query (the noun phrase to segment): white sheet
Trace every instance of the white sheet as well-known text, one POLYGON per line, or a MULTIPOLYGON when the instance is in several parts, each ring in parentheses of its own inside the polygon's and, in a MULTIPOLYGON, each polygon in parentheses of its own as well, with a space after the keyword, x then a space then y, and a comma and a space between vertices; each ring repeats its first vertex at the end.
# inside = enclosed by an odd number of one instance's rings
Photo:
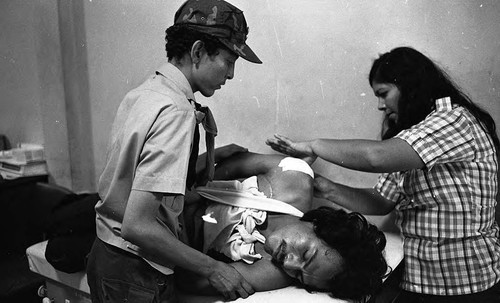
MULTIPOLYGON (((302 302, 327 303, 348 303, 348 301, 333 298, 325 293, 309 293, 305 290, 294 286, 291 286, 286 288, 270 291, 256 293, 246 299, 238 299, 231 302, 252 303, 264 303, 268 302, 279 303, 302 302)), ((399 234, 393 233, 385 232, 387 243, 385 251, 385 257, 389 266, 394 269, 399 265, 403 258, 403 253, 402 240, 399 234)), ((199 296, 186 294, 180 294, 180 303, 220 303, 225 302, 222 297, 199 296)))
POLYGON ((51 279, 62 283, 72 288, 78 289, 86 293, 90 293, 85 272, 80 272, 72 274, 67 273, 56 270, 45 258, 45 251, 48 241, 44 241, 30 246, 26 251, 29 263, 30 270, 41 275, 51 279))
MULTIPOLYGON (((35 244, 27 249, 27 254, 31 270, 53 280, 58 281, 70 287, 89 293, 89 289, 85 272, 81 272, 73 274, 64 273, 53 268, 46 260, 44 256, 47 241, 35 244)), ((268 302, 279 303, 301 302, 330 303, 347 303, 347 301, 331 298, 325 293, 309 293, 303 289, 291 286, 286 288, 270 291, 256 293, 246 299, 238 299, 232 302, 259 303, 264 303, 268 302)), ((400 263, 403 257, 402 241, 398 233, 393 233, 385 232, 387 243, 385 251, 385 256, 389 266, 394 269, 400 263)), ((226 302, 220 297, 199 296, 187 294, 180 294, 180 303, 219 303, 226 302)))

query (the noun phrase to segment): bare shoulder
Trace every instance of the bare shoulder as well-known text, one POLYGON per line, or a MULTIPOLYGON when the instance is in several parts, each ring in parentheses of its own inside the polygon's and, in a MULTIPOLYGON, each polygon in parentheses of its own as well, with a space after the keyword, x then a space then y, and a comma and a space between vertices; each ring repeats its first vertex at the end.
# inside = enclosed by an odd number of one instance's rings
POLYGON ((274 169, 265 175, 270 185, 270 190, 271 194, 268 197, 285 202, 303 211, 306 211, 310 209, 312 204, 314 187, 314 179, 309 175, 303 172, 290 170, 286 171, 282 171, 282 169, 278 167, 277 169, 274 169))

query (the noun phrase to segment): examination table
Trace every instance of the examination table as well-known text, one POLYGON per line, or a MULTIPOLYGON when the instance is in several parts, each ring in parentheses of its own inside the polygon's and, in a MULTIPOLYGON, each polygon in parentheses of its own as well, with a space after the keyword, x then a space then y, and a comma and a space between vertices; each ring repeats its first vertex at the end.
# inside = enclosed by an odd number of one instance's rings
MULTIPOLYGON (((57 270, 48 263, 44 256, 47 244, 47 240, 31 246, 26 250, 28 258, 30 269, 34 272, 39 274, 45 277, 46 281, 45 288, 40 289, 39 294, 44 297, 46 302, 52 300, 56 303, 91 303, 88 286, 85 272, 79 272, 72 274, 65 273, 57 270)), ((327 293, 308 293, 306 290, 293 286, 272 291, 258 292, 246 299, 239 299, 234 302, 260 303, 271 302, 290 302, 291 298, 295 302, 314 302, 319 303, 324 302, 335 303, 347 301, 330 298, 327 293)), ((399 264, 403 257, 402 245, 402 241, 398 233, 386 232, 387 244, 385 251, 387 261, 389 266, 394 269, 399 264)), ((214 297, 200 296, 188 294, 180 294, 180 302, 185 303, 198 303, 225 302, 221 297, 214 297)))

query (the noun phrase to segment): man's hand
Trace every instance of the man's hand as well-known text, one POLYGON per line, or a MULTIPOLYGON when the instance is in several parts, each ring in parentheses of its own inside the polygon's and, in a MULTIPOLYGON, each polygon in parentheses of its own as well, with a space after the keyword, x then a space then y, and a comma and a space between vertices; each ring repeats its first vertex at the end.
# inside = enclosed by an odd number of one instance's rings
POLYGON ((246 298, 255 292, 253 288, 243 277, 238 271, 231 266, 222 262, 217 262, 216 268, 214 270, 208 277, 209 283, 220 293, 226 298, 224 299, 234 300, 239 297, 246 298))
POLYGON ((274 138, 268 138, 265 143, 270 146, 274 150, 293 157, 301 159, 305 161, 310 165, 315 161, 317 157, 314 153, 311 147, 310 141, 295 142, 284 136, 275 133, 274 138))
POLYGON ((215 161, 216 163, 225 159, 237 153, 244 152, 248 152, 248 149, 238 145, 234 144, 229 144, 215 149, 215 161))

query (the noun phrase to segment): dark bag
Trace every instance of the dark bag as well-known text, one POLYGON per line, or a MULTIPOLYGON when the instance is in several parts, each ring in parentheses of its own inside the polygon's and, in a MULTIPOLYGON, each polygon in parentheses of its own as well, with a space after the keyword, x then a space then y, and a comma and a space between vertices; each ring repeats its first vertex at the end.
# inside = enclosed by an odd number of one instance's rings
POLYGON ((95 213, 94 207, 100 198, 96 192, 91 194, 72 194, 65 197, 63 201, 54 208, 49 219, 49 225, 47 230, 48 242, 45 252, 45 259, 56 269, 68 273, 74 273, 85 269, 86 259, 96 236, 95 213))

